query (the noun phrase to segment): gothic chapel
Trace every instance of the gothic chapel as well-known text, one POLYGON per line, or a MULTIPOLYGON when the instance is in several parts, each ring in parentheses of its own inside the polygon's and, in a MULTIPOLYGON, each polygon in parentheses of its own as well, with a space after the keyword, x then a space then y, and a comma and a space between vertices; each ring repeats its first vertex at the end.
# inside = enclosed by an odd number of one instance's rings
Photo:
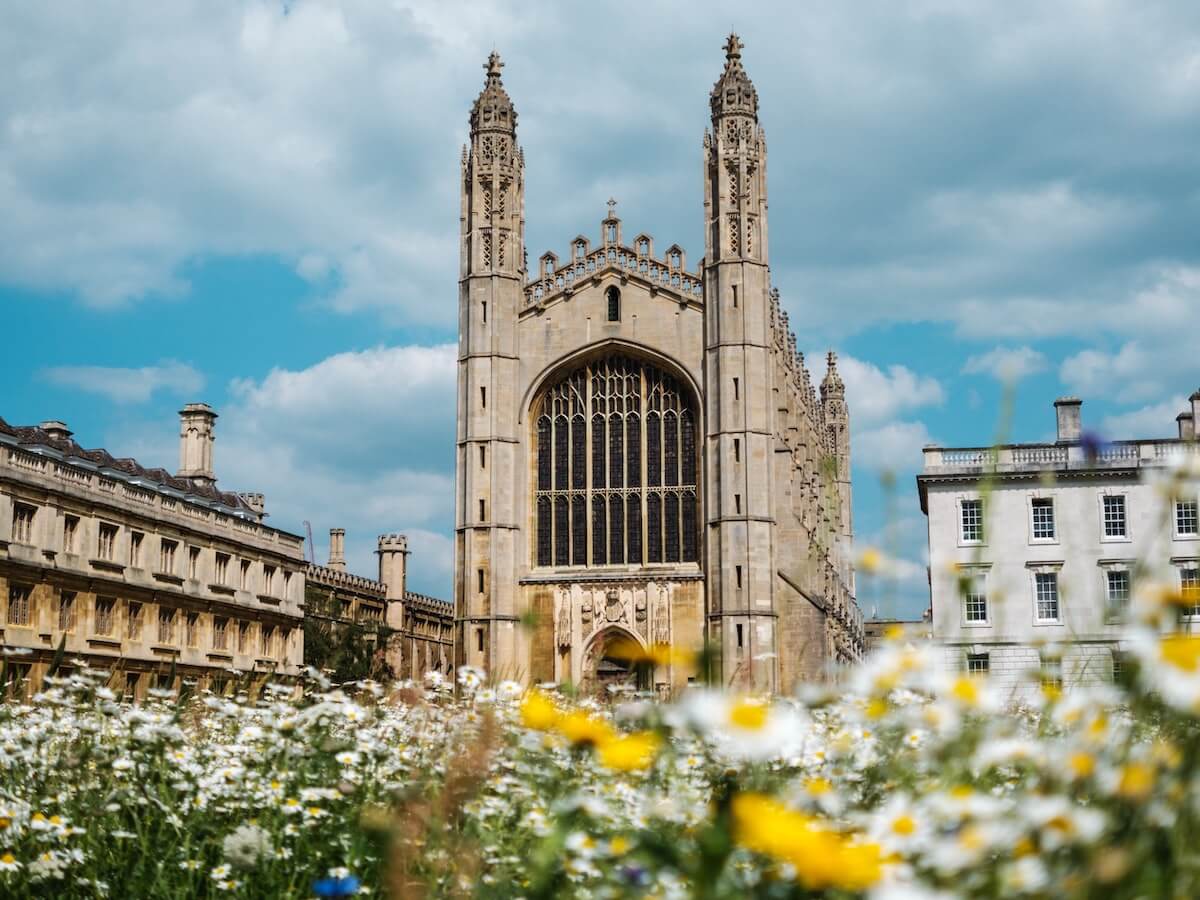
MULTIPOLYGON (((755 89, 741 62, 742 42, 729 36, 724 70, 711 92, 712 129, 703 139, 704 257, 690 270, 682 247, 657 248, 650 234, 630 235, 610 203, 597 240, 576 236, 565 259, 548 252, 529 273, 524 243, 524 165, 516 137, 517 113, 502 84, 500 56, 490 55, 483 89, 470 112, 470 142, 462 157, 455 572, 456 660, 526 682, 570 681, 592 691, 632 680, 629 662, 611 651, 615 641, 697 648, 707 639, 719 646, 723 683, 752 691, 787 692, 799 681, 823 678, 833 663, 858 660, 863 648, 863 622, 854 598, 848 412, 834 354, 817 393, 768 272, 766 146, 755 89)), ((697 673, 673 661, 658 666, 648 687, 667 694, 687 684, 697 673)))

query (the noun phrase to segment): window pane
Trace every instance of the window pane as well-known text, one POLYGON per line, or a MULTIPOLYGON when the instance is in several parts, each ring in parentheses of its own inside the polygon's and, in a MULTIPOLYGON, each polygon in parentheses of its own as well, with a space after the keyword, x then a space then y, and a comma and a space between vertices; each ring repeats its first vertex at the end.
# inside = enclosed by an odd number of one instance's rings
POLYGON ((647 486, 659 486, 661 482, 661 421, 657 414, 652 413, 647 416, 647 458, 646 462, 647 468, 647 486))
POLYGON ((627 475, 629 487, 641 487, 641 423, 638 415, 632 414, 627 421, 627 475))
POLYGON ((610 514, 609 529, 610 533, 609 546, 609 564, 620 564, 625 562, 624 537, 624 504, 620 495, 616 495, 611 498, 609 506, 610 514))
POLYGON ((962 500, 961 507, 961 533, 963 541, 981 541, 983 536, 982 511, 982 501, 977 499, 962 500))
POLYGON ((572 469, 571 484, 574 489, 586 489, 586 421, 583 415, 573 416, 572 423, 571 440, 572 450, 571 471, 572 469))
POLYGON ((685 494, 681 499, 682 504, 683 536, 683 562, 694 562, 698 560, 698 543, 696 513, 697 497, 693 494, 685 494))
POLYGON ((636 564, 641 564, 642 560, 641 511, 641 503, 640 496, 630 494, 626 500, 628 539, 628 562, 636 564))
POLYGON ((679 497, 672 492, 666 495, 665 526, 666 548, 666 562, 678 562, 680 558, 679 511, 679 497))
POLYGON ((597 495, 592 498, 593 557, 592 561, 594 565, 605 565, 607 560, 606 547, 606 516, 605 501, 602 496, 597 495))
POLYGON ((572 499, 572 566, 587 566, 587 512, 585 495, 579 494, 572 499))
POLYGON ((555 489, 560 490, 566 489, 568 485, 568 458, 567 447, 568 435, 567 420, 565 416, 561 416, 555 419, 554 428, 554 438, 555 448, 554 452, 555 470, 555 489))
POLYGON ((664 485, 675 485, 679 484, 678 453, 678 417, 673 413, 669 412, 664 415, 664 485))
POLYGON ((554 564, 558 566, 565 566, 570 564, 568 553, 569 545, 568 503, 566 496, 558 496, 555 501, 555 557, 554 564))
POLYGON ((592 489, 604 488, 606 484, 605 463, 605 421, 600 415, 594 415, 592 421, 592 458, 593 462, 592 479, 592 489))
POLYGON ((539 497, 537 501, 537 555, 538 565, 546 566, 551 564, 551 535, 552 531, 551 512, 551 505, 549 497, 539 497))
POLYGON ((611 419, 609 429, 609 486, 616 488, 624 487, 624 422, 620 416, 611 419))
POLYGON ((1032 501, 1033 537, 1037 539, 1052 539, 1055 535, 1053 500, 1038 497, 1032 501))
POLYGON ((647 549, 647 561, 653 563, 662 562, 662 542, 661 529, 662 511, 661 506, 662 502, 661 497, 658 493, 651 493, 647 499, 647 516, 645 540, 647 549))

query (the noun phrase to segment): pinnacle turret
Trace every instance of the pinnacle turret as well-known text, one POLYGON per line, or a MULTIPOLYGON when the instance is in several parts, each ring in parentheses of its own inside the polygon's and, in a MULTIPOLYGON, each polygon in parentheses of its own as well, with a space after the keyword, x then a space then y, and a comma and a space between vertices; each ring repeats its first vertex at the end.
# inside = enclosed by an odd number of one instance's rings
POLYGON ((485 86, 472 107, 470 118, 470 125, 472 134, 484 131, 499 132, 515 134, 517 116, 510 97, 504 89, 501 78, 501 70, 504 65, 498 53, 493 50, 483 67, 486 71, 485 86))
POLYGON ((835 352, 829 351, 827 357, 827 370, 821 384, 821 397, 825 399, 833 396, 844 397, 845 390, 843 381, 837 369, 837 356, 835 352))
POLYGON ((757 121, 757 92, 741 63, 741 51, 744 45, 735 33, 731 33, 724 46, 726 53, 726 63, 723 73, 714 85, 710 98, 712 118, 715 126, 721 118, 731 115, 747 116, 757 121))

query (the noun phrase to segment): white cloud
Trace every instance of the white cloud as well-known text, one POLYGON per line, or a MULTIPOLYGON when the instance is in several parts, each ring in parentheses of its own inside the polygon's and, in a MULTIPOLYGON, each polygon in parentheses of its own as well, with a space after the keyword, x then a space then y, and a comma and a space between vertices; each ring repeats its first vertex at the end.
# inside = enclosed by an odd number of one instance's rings
MULTIPOLYGON (((301 534, 305 519, 313 524, 318 562, 326 560, 328 527, 346 527, 346 552, 351 571, 372 577, 377 570, 373 553, 378 534, 399 531, 410 536, 412 587, 449 599, 452 554, 455 381, 456 361, 454 345, 381 347, 337 354, 300 370, 275 369, 262 379, 240 379, 230 387, 234 402, 220 409, 213 457, 221 488, 265 493, 270 524, 301 534)), ((131 453, 147 464, 173 466, 177 436, 173 423, 145 423, 135 434, 110 435, 109 446, 114 452, 131 453)))
POLYGON ((1106 439, 1117 440, 1175 437, 1179 434, 1176 416, 1190 408, 1189 402, 1183 395, 1173 399, 1104 417, 1101 422, 1100 432, 1106 439))
MULTIPOLYGON (((582 230, 595 233, 606 196, 615 192, 630 231, 656 230, 661 245, 679 239, 698 260, 702 245, 698 175, 678 149, 695 144, 707 122, 705 97, 721 65, 720 42, 729 23, 726 4, 700 0, 682 17, 674 4, 644 6, 634 32, 612 8, 570 9, 550 2, 378 2, 210 4, 195 0, 143 7, 111 0, 78 9, 26 3, 6 17, 0 48, 11 75, 0 90, 0 278, 38 288, 76 292, 95 306, 187 291, 187 263, 221 256, 267 254, 290 264, 339 310, 376 310, 392 321, 451 327, 457 251, 457 156, 485 54, 497 45, 508 61, 504 79, 522 117, 531 258, 582 230), (576 62, 581 30, 610 51, 589 58, 590 82, 605 85, 580 104, 577 91, 546 89, 576 62)), ((1194 126, 1196 9, 1181 3, 1148 14, 1137 2, 1032 4, 1019 16, 981 5, 874 3, 747 7, 738 14, 769 140, 786 163, 771 173, 772 243, 775 277, 805 328, 833 335, 881 321, 999 322, 1024 340, 1048 327, 1046 317, 1011 317, 995 311, 1046 298, 1081 304, 1088 317, 1050 317, 1061 332, 1075 322, 1102 322, 1128 302, 1120 287, 1149 260, 1197 264, 1195 247, 1175 236, 1194 233, 1195 211, 1175 199, 1194 191, 1194 126)))
POLYGON ((163 391, 178 395, 195 395, 204 387, 205 379, 197 370, 186 364, 172 360, 164 360, 157 365, 138 368, 91 366, 61 366, 42 369, 39 374, 44 380, 54 385, 101 395, 116 403, 125 404, 145 403, 156 392, 163 391))
POLYGON ((933 441, 924 423, 917 421, 897 421, 860 431, 852 430, 851 458, 855 466, 897 473, 907 473, 920 469, 922 465, 922 448, 933 441))
POLYGON ((962 370, 964 374, 988 374, 998 381, 1005 383, 1013 383, 1028 376, 1046 370, 1046 359, 1042 353, 1028 346, 1013 347, 997 347, 985 353, 969 357, 962 370))
MULTIPOLYGON (((837 366, 846 386, 847 400, 853 426, 872 424, 895 418, 911 410, 928 406, 939 406, 944 402, 945 394, 939 382, 934 378, 917 374, 903 365, 894 364, 883 369, 869 362, 847 355, 838 355, 837 366)), ((807 359, 823 359, 822 355, 810 353, 807 359)), ((812 376, 819 381, 823 371, 815 371, 812 376)))
POLYGON ((1064 360, 1058 376, 1071 390, 1085 397, 1107 395, 1122 403, 1133 402, 1151 397, 1158 393, 1162 371, 1160 361, 1143 349, 1139 342, 1134 341, 1124 344, 1115 354, 1093 349, 1082 351, 1064 360))

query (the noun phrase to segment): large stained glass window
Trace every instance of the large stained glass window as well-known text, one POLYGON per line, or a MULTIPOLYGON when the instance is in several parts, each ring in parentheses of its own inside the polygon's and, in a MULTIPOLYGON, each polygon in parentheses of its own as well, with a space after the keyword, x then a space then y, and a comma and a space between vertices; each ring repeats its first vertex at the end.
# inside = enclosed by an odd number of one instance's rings
POLYGON ((651 364, 615 354, 585 364, 545 390, 535 407, 536 535, 535 564, 575 567, 655 563, 695 562, 698 557, 698 521, 696 412, 692 395, 677 379, 651 364))

